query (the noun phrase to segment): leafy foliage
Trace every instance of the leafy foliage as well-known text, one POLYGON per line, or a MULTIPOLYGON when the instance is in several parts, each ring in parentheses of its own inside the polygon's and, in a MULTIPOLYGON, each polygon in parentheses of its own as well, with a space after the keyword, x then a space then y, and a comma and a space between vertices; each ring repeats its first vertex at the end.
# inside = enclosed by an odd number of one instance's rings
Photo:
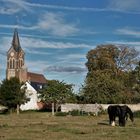
POLYGON ((8 107, 9 109, 14 108, 15 108, 18 106, 16 105, 20 105, 24 103, 28 100, 25 94, 25 88, 21 88, 22 84, 20 82, 18 78, 14 77, 13 76, 10 80, 6 79, 2 81, 2 83, 0 87, 0 104, 1 104, 8 107))
POLYGON ((138 62, 138 55, 139 53, 133 48, 131 48, 124 46, 104 45, 101 45, 96 48, 88 52, 87 57, 88 60, 86 64, 88 71, 85 81, 85 83, 81 91, 80 95, 84 98, 83 102, 88 103, 97 103, 95 102, 102 103, 127 103, 140 102, 139 98, 140 92, 139 93, 140 88, 140 84, 138 83, 139 79, 140 68, 137 66, 138 62), (134 67, 136 67, 135 71, 134 67))
POLYGON ((40 96, 43 101, 53 103, 51 102, 58 103, 65 103, 66 101, 69 102, 73 102, 74 98, 73 89, 72 90, 72 85, 67 84, 62 81, 63 82, 61 82, 57 80, 50 80, 52 81, 48 81, 47 85, 41 90, 40 91, 40 96))
POLYGON ((54 103, 56 106, 56 111, 58 107, 58 106, 63 103, 68 102, 74 102, 75 100, 75 96, 73 92, 72 85, 64 83, 63 81, 61 82, 57 80, 50 80, 52 81, 48 81, 47 85, 40 91, 40 96, 41 100, 45 102, 46 103, 54 103))

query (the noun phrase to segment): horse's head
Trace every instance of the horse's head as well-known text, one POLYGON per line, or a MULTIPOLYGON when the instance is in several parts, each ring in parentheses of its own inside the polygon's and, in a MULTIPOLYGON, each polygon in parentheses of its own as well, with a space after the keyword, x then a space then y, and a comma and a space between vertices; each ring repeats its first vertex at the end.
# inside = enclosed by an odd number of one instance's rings
POLYGON ((134 117, 132 113, 130 116, 130 119, 133 123, 134 121, 134 117))
POLYGON ((133 122, 134 121, 134 117, 133 113, 129 107, 127 107, 127 112, 129 115, 130 120, 133 122))

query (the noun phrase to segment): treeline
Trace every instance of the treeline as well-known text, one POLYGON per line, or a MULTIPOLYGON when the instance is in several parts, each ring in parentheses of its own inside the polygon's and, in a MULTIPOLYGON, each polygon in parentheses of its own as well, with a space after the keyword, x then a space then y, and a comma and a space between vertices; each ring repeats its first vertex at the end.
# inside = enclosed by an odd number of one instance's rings
MULTIPOLYGON (((87 53, 87 61, 86 66, 88 70, 84 83, 80 89, 78 93, 74 94, 73 85, 65 83, 64 81, 52 80, 48 81, 46 85, 40 90, 38 94, 40 101, 47 103, 52 104, 52 112, 54 115, 54 108, 57 110, 60 104, 65 103, 102 103, 109 104, 107 103, 113 104, 124 103, 122 104, 129 103, 140 103, 140 61, 139 52, 134 49, 135 48, 130 48, 125 46, 105 45, 101 45, 92 50, 87 53)), ((9 80, 5 79, 0 85, 0 104, 8 107, 9 109, 16 108, 18 114, 19 112, 19 106, 30 100, 25 96, 26 90, 26 86, 24 83, 20 83, 18 79, 14 77, 9 80)))
POLYGON ((88 103, 136 103, 140 103, 140 63, 139 52, 134 49, 135 48, 130 48, 125 46, 105 45, 101 45, 94 48, 96 49, 90 50, 87 54, 87 61, 86 66, 88 70, 88 71, 84 84, 81 89, 79 96, 81 102, 88 103))

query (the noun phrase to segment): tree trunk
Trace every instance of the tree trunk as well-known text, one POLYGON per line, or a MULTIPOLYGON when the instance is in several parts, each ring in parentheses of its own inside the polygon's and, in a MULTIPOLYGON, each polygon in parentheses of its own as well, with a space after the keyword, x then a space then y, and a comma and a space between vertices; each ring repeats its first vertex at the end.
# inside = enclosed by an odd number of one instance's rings
POLYGON ((20 111, 19 112, 20 108, 19 104, 17 104, 17 105, 17 115, 19 115, 20 111))
POLYGON ((60 104, 56 104, 56 112, 57 114, 60 104))
POLYGON ((52 103, 52 114, 54 117, 54 103, 52 103))

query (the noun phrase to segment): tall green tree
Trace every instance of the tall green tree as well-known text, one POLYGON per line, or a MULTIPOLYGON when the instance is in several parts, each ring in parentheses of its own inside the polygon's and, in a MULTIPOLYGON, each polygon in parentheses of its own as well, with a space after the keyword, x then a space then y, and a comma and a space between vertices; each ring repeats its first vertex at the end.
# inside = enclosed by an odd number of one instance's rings
POLYGON ((87 54, 87 62, 86 64, 88 71, 83 88, 82 93, 82 98, 84 94, 85 100, 85 102, 92 103, 98 102, 101 103, 125 103, 132 102, 132 97, 134 93, 132 88, 134 84, 132 84, 132 80, 135 81, 132 77, 131 71, 132 71, 137 64, 138 60, 138 54, 139 54, 134 48, 130 48, 125 46, 105 45, 101 45, 94 48, 96 49, 90 50, 87 54))
POLYGON ((21 86, 24 84, 21 84, 18 78, 14 77, 13 77, 9 80, 7 79, 3 80, 1 85, 0 86, 0 104, 1 104, 8 107, 9 109, 16 108, 17 112, 18 115, 19 113, 19 109, 20 105, 26 102, 27 100, 28 102, 28 99, 25 94, 25 92, 26 88, 21 86))
POLYGON ((56 106, 56 112, 58 107, 58 106, 63 103, 67 102, 71 102, 75 101, 75 96, 73 92, 73 89, 71 84, 66 84, 65 82, 61 81, 61 82, 57 80, 50 80, 52 81, 48 81, 47 85, 40 91, 40 96, 41 100, 45 102, 46 103, 51 103, 52 105, 52 115, 54 115, 55 104, 56 106))
POLYGON ((130 79, 131 81, 130 82, 132 86, 132 89, 134 93, 133 101, 136 103, 140 103, 140 62, 139 62, 135 69, 130 73, 130 79))

